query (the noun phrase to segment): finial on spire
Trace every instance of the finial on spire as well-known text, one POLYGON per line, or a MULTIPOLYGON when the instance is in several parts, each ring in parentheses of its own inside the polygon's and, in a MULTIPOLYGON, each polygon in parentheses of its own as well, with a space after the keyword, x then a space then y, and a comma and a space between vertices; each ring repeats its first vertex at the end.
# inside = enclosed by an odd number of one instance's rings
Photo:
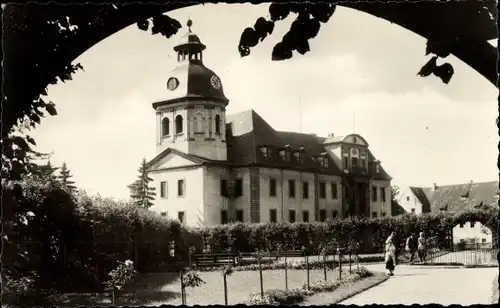
POLYGON ((191 27, 193 23, 189 15, 187 23, 189 33, 190 31, 191 33, 191 27))

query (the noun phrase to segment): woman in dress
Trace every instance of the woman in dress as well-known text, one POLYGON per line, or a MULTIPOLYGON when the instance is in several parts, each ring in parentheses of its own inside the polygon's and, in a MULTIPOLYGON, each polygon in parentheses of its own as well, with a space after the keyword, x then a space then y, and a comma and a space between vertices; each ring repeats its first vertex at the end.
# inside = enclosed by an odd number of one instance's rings
POLYGON ((418 255, 420 262, 424 262, 425 261, 426 253, 426 240, 424 234, 424 232, 420 232, 418 240, 418 245, 417 249, 418 251, 418 255))
POLYGON ((386 241, 385 252, 385 257, 386 269, 388 270, 388 274, 389 276, 393 276, 394 275, 394 271, 396 264, 396 248, 394 244, 395 233, 393 231, 386 241))

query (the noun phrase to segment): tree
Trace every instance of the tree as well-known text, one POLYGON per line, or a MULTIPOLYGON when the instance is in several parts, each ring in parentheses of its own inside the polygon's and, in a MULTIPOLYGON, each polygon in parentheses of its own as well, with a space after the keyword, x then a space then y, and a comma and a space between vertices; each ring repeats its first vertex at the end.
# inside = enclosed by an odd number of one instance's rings
POLYGON ((36 177, 38 177, 45 181, 56 181, 57 179, 56 171, 61 168, 52 166, 52 165, 49 158, 46 164, 37 165, 33 167, 32 171, 32 175, 36 177))
POLYGON ((398 197, 400 193, 400 189, 397 185, 393 185, 391 191, 391 208, 392 216, 395 216, 405 214, 406 212, 403 207, 399 204, 398 199, 398 197))
POLYGON ((75 192, 76 190, 75 182, 70 180, 73 176, 67 166, 65 162, 64 161, 60 169, 59 175, 58 177, 62 185, 71 192, 75 192))
POLYGON ((144 157, 138 170, 139 173, 138 178, 134 183, 128 186, 131 190, 131 197, 136 205, 143 208, 148 209, 153 205, 152 200, 154 200, 155 192, 155 187, 150 187, 150 183, 154 180, 148 176, 147 165, 146 159, 144 157))

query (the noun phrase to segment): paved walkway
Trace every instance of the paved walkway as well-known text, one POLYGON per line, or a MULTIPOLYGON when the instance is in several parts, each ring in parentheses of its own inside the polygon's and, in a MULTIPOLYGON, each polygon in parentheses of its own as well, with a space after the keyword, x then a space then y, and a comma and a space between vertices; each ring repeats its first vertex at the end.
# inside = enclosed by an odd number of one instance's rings
MULTIPOLYGON (((432 303, 444 305, 458 304, 462 305, 483 304, 491 304, 492 288, 492 281, 498 273, 498 268, 447 268, 400 265, 396 267, 395 276, 391 277, 385 282, 357 295, 341 303, 344 305, 354 304, 359 305, 378 303, 376 304, 430 304, 432 303)), ((378 271, 383 271, 384 264, 375 264, 373 265, 365 265, 366 268, 378 271)))

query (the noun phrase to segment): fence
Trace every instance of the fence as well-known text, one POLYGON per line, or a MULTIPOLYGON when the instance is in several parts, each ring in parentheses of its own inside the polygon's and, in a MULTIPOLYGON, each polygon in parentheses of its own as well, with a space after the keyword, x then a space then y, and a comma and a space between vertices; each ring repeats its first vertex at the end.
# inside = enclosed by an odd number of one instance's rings
MULTIPOLYGON (((498 266, 497 254, 498 254, 499 249, 483 248, 478 248, 474 249, 458 250, 451 251, 432 249, 425 254, 423 260, 420 259, 417 252, 414 257, 413 264, 420 265, 453 265, 476 266, 498 266)), ((408 253, 406 253, 401 256, 400 261, 402 263, 408 263, 410 258, 408 253)))

